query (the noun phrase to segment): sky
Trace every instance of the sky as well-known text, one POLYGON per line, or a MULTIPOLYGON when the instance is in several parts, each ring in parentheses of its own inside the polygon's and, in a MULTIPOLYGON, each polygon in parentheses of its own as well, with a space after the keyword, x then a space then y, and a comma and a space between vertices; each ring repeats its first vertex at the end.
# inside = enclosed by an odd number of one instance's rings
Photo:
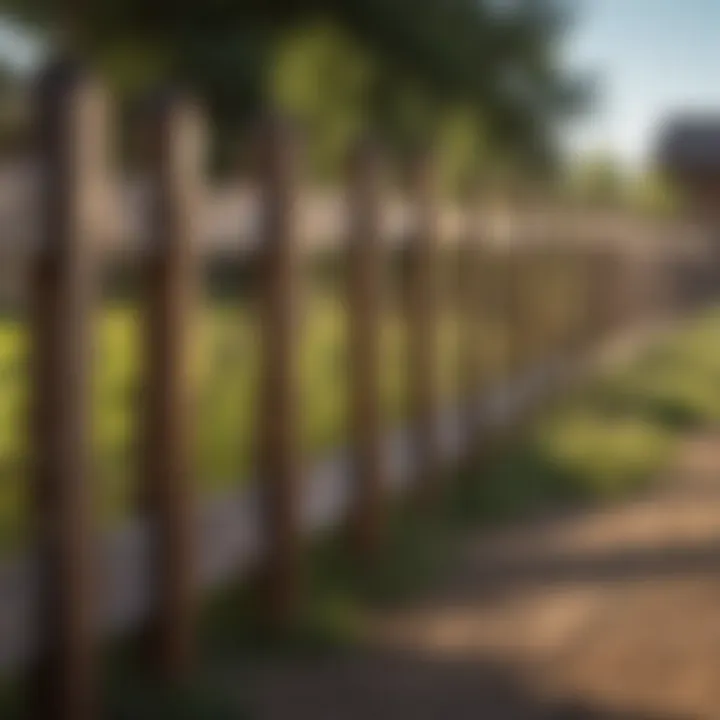
MULTIPOLYGON (((573 125, 565 135, 568 147, 575 152, 602 152, 614 155, 630 168, 640 167, 650 159, 663 123, 678 113, 715 110, 720 116, 720 0, 567 0, 569 6, 577 8, 576 23, 569 33, 561 56, 568 67, 587 71, 597 78, 597 98, 591 112, 573 125)), ((0 22, 0 60, 7 59, 24 68, 32 67, 38 56, 38 48, 27 42, 12 27, 0 22)))
POLYGON ((0 23, 0 61, 8 63, 22 70, 31 70, 38 62, 42 54, 42 48, 35 41, 28 37, 16 26, 3 19, 0 23))
POLYGON ((720 0, 578 0, 576 24, 569 36, 566 61, 570 67, 581 67, 596 74, 598 87, 597 100, 591 112, 571 130, 569 144, 576 150, 610 152, 630 167, 640 167, 650 159, 663 124, 675 115, 690 112, 720 112, 720 0))

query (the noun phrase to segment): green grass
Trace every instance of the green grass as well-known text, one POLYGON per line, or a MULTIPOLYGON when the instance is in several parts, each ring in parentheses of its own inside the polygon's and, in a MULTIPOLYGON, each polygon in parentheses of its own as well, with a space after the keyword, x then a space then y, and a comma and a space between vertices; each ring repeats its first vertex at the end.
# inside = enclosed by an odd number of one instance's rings
MULTIPOLYGON (((201 493, 215 493, 243 482, 253 462, 256 433, 258 375, 261 363, 256 314, 250 301, 205 297, 193 327, 194 362, 192 380, 197 389, 197 408, 192 418, 194 426, 195 480, 201 493)), ((92 381, 93 480, 96 501, 105 525, 131 513, 138 496, 140 410, 143 406, 143 314, 139 304, 106 301, 97 313, 93 332, 95 357, 92 381)), ((344 441, 347 435, 347 361, 346 310, 342 297, 341 274, 326 281, 309 285, 303 300, 299 326, 300 346, 297 372, 300 385, 301 442, 307 462, 344 441)), ((0 316, 0 553, 23 542, 28 532, 28 473, 29 337, 21 317, 0 316)), ((487 382, 502 371, 504 327, 497 309, 469 326, 461 324, 450 293, 444 293, 438 316, 438 382, 441 395, 447 399, 460 391, 459 345, 472 335, 482 350, 478 359, 487 382)), ((381 367, 382 409, 388 427, 405 416, 407 365, 403 309, 397 299, 385 302, 382 318, 381 367)), ((559 302, 561 284, 555 283, 546 303, 528 302, 538 328, 544 320, 557 326, 567 321, 565 309, 573 304, 559 302)), ((500 274, 488 271, 484 284, 479 285, 478 303, 497 290, 500 274)), ((451 275, 449 289, 458 285, 451 275)), ((534 290, 528 284, 528 298, 534 290)))
MULTIPOLYGON (((430 514, 409 504, 401 504, 392 510, 383 549, 374 562, 362 568, 349 556, 342 536, 323 539, 307 553, 305 600, 294 625, 281 636, 267 634, 259 623, 252 591, 246 586, 228 589, 210 603, 203 621, 203 674, 183 689, 168 689, 119 671, 109 690, 115 718, 166 718, 170 720, 219 720, 244 718, 239 694, 218 685, 217 668, 239 667, 263 654, 350 651, 362 640, 368 611, 404 602, 436 583, 452 568, 457 548, 469 531, 568 503, 611 502, 644 489, 670 459, 682 434, 720 422, 720 312, 715 311, 689 323, 627 365, 596 379, 554 405, 518 436, 493 447, 480 466, 462 472, 430 514)), ((250 461, 254 384, 259 360, 250 311, 244 306, 213 305, 207 308, 198 329, 203 334, 197 366, 204 405, 201 410, 201 467, 217 489, 238 476, 250 461)), ((115 509, 128 501, 128 482, 133 466, 117 459, 132 446, 134 408, 140 371, 138 318, 129 307, 115 307, 104 311, 98 325, 101 345, 96 377, 96 454, 104 464, 103 477, 117 477, 115 509)), ((306 447, 317 452, 340 438, 345 399, 341 389, 344 372, 342 306, 325 297, 316 300, 306 320, 301 366, 305 416, 312 419, 304 430, 306 447)), ((3 459, 22 453, 22 439, 15 420, 27 389, 20 377, 26 365, 24 329, 7 319, 0 324, 0 398, 0 444, 3 459)), ((384 396, 388 417, 402 415, 403 344, 399 317, 388 314, 384 396)), ((11 531, 19 509, 11 500, 19 482, 0 492, 0 523, 6 543, 17 539, 11 531)), ((455 358, 450 341, 444 349, 447 374, 455 358)))
POLYGON ((263 627, 252 587, 245 585, 229 589, 214 600, 205 613, 202 636, 203 677, 184 690, 164 690, 156 686, 132 682, 127 693, 117 686, 112 694, 117 719, 154 717, 172 720, 243 720, 243 669, 290 654, 298 656, 352 652, 362 645, 370 613, 402 604, 428 590, 451 572, 462 541, 481 528, 567 505, 615 502, 644 489, 669 461, 683 434, 720 421, 720 312, 711 312, 653 345, 637 359, 590 382, 548 409, 518 436, 495 445, 479 467, 465 469, 448 485, 444 497, 429 512, 408 501, 395 506, 390 515, 382 550, 370 564, 360 565, 350 554, 342 534, 320 540, 306 554, 304 599, 293 624, 280 634, 263 627))
POLYGON ((671 460, 680 439, 691 430, 715 425, 720 419, 720 312, 715 310, 656 343, 628 365, 596 379, 547 410, 519 436, 493 445, 481 466, 463 470, 455 481, 448 483, 446 495, 429 514, 403 503, 392 512, 382 552, 365 568, 352 559, 340 537, 324 540, 308 555, 307 594, 293 630, 270 643, 246 599, 240 605, 233 594, 219 602, 220 611, 211 615, 210 645, 232 654, 232 648, 251 661, 260 652, 321 652, 352 648, 362 637, 367 611, 405 602, 439 581, 452 567, 458 545, 470 531, 564 506, 615 502, 646 489, 671 460))

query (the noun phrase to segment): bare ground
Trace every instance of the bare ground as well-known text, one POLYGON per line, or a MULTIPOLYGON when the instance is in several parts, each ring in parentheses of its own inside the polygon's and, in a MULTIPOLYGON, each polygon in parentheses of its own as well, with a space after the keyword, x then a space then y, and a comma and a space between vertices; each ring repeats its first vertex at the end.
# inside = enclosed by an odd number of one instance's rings
POLYGON ((255 666, 247 682, 254 716, 260 720, 469 719, 522 719, 675 720, 720 718, 720 433, 688 439, 675 465, 650 495, 610 508, 580 512, 478 534, 468 542, 466 553, 446 584, 409 606, 372 618, 368 647, 339 657, 301 658, 255 666))

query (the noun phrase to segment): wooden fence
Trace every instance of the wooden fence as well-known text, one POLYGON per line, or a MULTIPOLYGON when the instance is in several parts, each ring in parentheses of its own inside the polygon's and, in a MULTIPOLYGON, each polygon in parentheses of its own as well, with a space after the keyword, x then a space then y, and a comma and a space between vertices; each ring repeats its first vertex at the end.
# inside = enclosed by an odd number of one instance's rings
MULTIPOLYGON (((419 158, 411 171, 407 199, 390 201, 383 185, 383 156, 367 141, 351 157, 346 197, 321 200, 334 235, 345 239, 334 251, 346 257, 346 313, 349 338, 349 447, 308 468, 302 461, 296 368, 302 256, 315 246, 302 237, 303 183, 299 140, 290 127, 276 120, 266 121, 256 139, 258 160, 257 197, 237 194, 238 204, 252 208, 255 242, 240 241, 240 223, 213 239, 207 214, 214 201, 203 183, 204 135, 200 110, 175 93, 159 93, 147 117, 150 171, 142 184, 145 209, 138 217, 117 201, 119 183, 110 182, 108 99, 95 79, 69 64, 56 64, 43 75, 38 87, 38 157, 23 196, 35 194, 31 205, 0 203, 4 229, 0 255, 22 255, 32 268, 32 475, 36 536, 24 551, 0 563, 0 668, 38 674, 38 718, 76 720, 98 716, 98 650, 107 636, 141 630, 147 634, 148 661, 169 679, 180 679, 193 665, 195 628, 201 592, 260 568, 270 619, 283 624, 297 605, 301 536, 348 522, 359 557, 368 563, 381 546, 384 514, 393 493, 413 490, 428 504, 441 492, 449 466, 475 457, 478 442, 514 422, 576 377, 599 344, 623 330, 640 327, 707 300, 713 291, 706 244, 686 225, 558 208, 514 208, 502 215, 478 201, 450 210, 439 201, 431 156, 419 158), (244 485, 218 498, 198 496, 191 446, 197 430, 188 378, 191 353, 189 329, 198 291, 200 256, 220 252, 258 268, 262 364, 259 382, 257 485, 244 485), (101 261, 122 251, 138 256, 149 288, 145 306, 146 392, 142 427, 142 506, 137 516, 109 533, 97 528, 90 463, 90 326, 101 261), (381 278, 391 235, 403 238, 393 246, 403 257, 409 411, 404 427, 388 428, 381 415, 379 350, 381 278), (464 388, 461 402, 445 402, 438 388, 438 317, 448 304, 462 329, 457 372, 464 388), (575 313, 547 333, 533 320, 532 307, 555 286, 548 267, 573 268, 575 313), (490 304, 505 327, 503 371, 489 383, 482 370, 482 338, 475 332, 490 304), (439 267, 453 256, 457 274, 441 286, 439 267), (537 281, 528 297, 529 272, 537 281)), ((225 192, 221 201, 226 207, 234 195, 225 192)))

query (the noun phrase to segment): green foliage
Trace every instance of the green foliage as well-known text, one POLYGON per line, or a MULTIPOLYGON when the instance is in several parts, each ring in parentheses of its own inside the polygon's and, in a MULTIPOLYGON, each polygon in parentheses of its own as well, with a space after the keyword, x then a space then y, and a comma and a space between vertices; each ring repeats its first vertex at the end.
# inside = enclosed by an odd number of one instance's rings
POLYGON ((648 171, 635 178, 630 191, 630 201, 633 206, 648 213, 660 216, 673 215, 682 205, 683 200, 681 190, 665 176, 658 172, 648 171))
MULTIPOLYGON (((228 271, 226 277, 212 276, 192 330, 198 391, 197 412, 193 414, 197 486, 203 494, 226 490, 247 478, 255 454, 258 374, 261 362, 256 309, 252 300, 252 278, 228 271)), ((92 399, 93 457, 98 505, 107 524, 124 517, 137 503, 138 439, 144 395, 142 382, 144 309, 133 292, 132 278, 126 278, 115 291, 99 310, 94 328, 95 352, 92 399)), ((298 320, 300 336, 298 366, 302 450, 309 464, 321 453, 344 443, 347 431, 348 372, 346 308, 343 263, 337 255, 329 255, 308 268, 298 320)), ((0 319, 0 550, 21 542, 26 531, 27 476, 28 344, 27 327, 21 318, 6 316, 0 319)), ((478 287, 478 301, 487 309, 482 320, 476 319, 470 329, 459 320, 455 291, 459 272, 458 255, 451 248, 438 256, 438 275, 443 288, 438 309, 438 388, 444 402, 449 401, 464 390, 460 377, 460 348, 470 334, 482 349, 476 358, 484 383, 503 372, 505 326, 504 305, 489 301, 500 290, 506 260, 490 259, 478 287)), ((406 416, 408 365, 406 327, 399 272, 394 273, 383 290, 381 324, 381 406, 386 426, 396 425, 406 416)), ((561 263, 553 270, 545 263, 524 279, 523 311, 533 316, 534 358, 542 352, 540 340, 575 321, 567 310, 575 307, 573 269, 561 263), (552 292, 542 290, 552 277, 552 292)))
MULTIPOLYGON (((175 3, 170 17, 164 7, 139 0, 96 0, 65 20, 77 45, 103 67, 116 88, 127 95, 144 90, 166 76, 178 79, 206 102, 218 131, 220 161, 231 166, 237 153, 235 138, 266 104, 274 101, 298 113, 307 127, 317 169, 336 172, 349 143, 364 125, 378 131, 392 148, 404 151, 426 143, 439 132, 443 154, 447 151, 447 175, 460 183, 469 171, 463 166, 482 160, 481 146, 488 138, 500 153, 510 153, 528 163, 545 162, 554 155, 553 125, 558 118, 575 109, 586 94, 584 84, 567 73, 559 59, 558 48, 569 18, 565 5, 555 0, 510 3, 503 6, 492 0, 316 0, 299 4, 282 0, 208 0, 202 3, 175 3)), ((43 0, 1 0, 0 11, 36 29, 46 30, 59 20, 55 4, 43 0)))
POLYGON ((579 199, 595 203, 606 204, 616 204, 622 201, 626 193, 626 179, 622 170, 612 156, 600 153, 583 158, 570 170, 568 181, 570 193, 579 199))
POLYGON ((679 188, 661 173, 652 169, 643 170, 634 173, 624 170, 611 155, 600 153, 581 158, 567 173, 565 190, 576 199, 595 204, 621 206, 661 217, 671 215, 682 206, 682 198, 679 188))
POLYGON ((330 24, 315 24, 289 34, 279 42, 270 67, 269 89, 275 105, 297 120, 307 131, 307 141, 312 151, 316 171, 325 176, 343 165, 348 149, 358 138, 368 123, 368 99, 373 70, 371 58, 349 37, 330 24))

